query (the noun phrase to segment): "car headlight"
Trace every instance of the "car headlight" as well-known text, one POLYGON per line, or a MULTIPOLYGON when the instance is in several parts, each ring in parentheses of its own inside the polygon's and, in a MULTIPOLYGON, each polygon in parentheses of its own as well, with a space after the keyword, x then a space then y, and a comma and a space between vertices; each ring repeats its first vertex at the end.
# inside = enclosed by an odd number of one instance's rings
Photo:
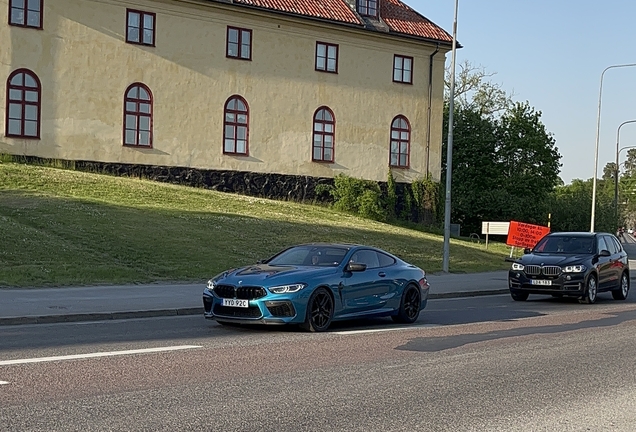
POLYGON ((566 273, 578 273, 585 272, 586 270, 586 266, 582 265, 572 265, 574 266, 569 266, 563 267, 563 272, 566 273))
POLYGON ((294 293, 301 290, 307 286, 307 284, 301 283, 296 283, 298 284, 293 284, 277 286, 268 288, 271 293, 278 294, 294 293))
POLYGON ((215 283, 213 280, 208 280, 207 285, 206 287, 208 291, 213 291, 215 287, 216 284, 215 283))
POLYGON ((524 265, 517 263, 513 263, 512 266, 512 270, 515 271, 523 271, 524 269, 524 265))

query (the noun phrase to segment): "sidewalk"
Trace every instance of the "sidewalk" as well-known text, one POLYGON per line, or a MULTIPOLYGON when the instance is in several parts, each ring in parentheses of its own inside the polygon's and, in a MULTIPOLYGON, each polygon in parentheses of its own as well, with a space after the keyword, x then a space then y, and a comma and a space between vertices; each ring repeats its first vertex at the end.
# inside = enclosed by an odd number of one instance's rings
MULTIPOLYGON (((143 285, 13 289, 0 289, 0 325, 70 322, 166 316, 203 314, 202 293, 206 283, 197 284, 151 284, 143 285)), ((472 274, 429 274, 428 279, 431 286, 429 298, 454 298, 508 293, 507 284, 507 271, 498 271, 472 274)))

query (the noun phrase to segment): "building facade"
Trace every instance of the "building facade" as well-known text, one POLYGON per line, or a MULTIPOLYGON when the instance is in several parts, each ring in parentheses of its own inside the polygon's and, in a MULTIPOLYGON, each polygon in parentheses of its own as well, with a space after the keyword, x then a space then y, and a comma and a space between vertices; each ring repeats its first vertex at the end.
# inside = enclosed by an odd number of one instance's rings
POLYGON ((434 180, 440 178, 444 64, 453 39, 447 33, 398 0, 129 0, 0 0, 0 9, 9 15, 0 28, 0 82, 4 82, 3 132, 0 138, 0 153, 58 159, 324 177, 341 174, 378 181, 385 180, 389 166, 400 183, 431 175, 434 180))

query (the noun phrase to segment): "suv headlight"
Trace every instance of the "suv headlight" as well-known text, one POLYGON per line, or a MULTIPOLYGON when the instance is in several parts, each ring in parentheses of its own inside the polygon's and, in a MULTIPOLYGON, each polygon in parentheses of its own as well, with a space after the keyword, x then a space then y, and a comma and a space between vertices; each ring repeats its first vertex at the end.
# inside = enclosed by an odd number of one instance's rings
POLYGON ((582 265, 576 265, 572 266, 567 266, 563 267, 563 272, 566 273, 578 273, 585 272, 586 270, 586 266, 582 265))
POLYGON ((307 284, 301 283, 296 283, 298 284, 293 284, 277 286, 268 288, 270 292, 274 293, 275 294, 280 294, 295 293, 301 290, 307 286, 307 284))
POLYGON ((524 270, 524 266, 521 264, 517 263, 513 263, 512 266, 512 270, 515 271, 522 271, 524 270))

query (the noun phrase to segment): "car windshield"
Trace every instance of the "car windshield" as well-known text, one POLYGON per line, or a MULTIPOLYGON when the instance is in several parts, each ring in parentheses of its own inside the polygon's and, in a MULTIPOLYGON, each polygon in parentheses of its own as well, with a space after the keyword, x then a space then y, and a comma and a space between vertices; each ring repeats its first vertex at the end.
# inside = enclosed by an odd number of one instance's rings
POLYGON ((546 236, 536 245, 533 251, 541 253, 572 254, 589 254, 594 252, 594 237, 561 236, 555 235, 553 236, 546 236))
POLYGON ((286 265, 309 266, 338 266, 342 261, 349 249, 343 247, 327 246, 306 245, 293 247, 282 252, 270 260, 267 264, 274 265, 286 265))

